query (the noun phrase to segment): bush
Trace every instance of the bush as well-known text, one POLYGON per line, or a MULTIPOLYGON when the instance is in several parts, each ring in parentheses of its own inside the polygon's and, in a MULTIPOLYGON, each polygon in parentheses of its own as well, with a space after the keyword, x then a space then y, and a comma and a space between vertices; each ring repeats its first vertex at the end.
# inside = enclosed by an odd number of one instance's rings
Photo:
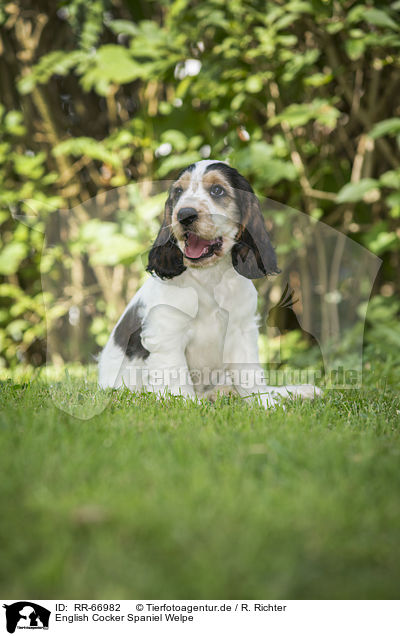
POLYGON ((318 218, 366 246, 383 260, 375 291, 391 298, 398 290, 400 194, 400 110, 392 101, 399 85, 400 3, 304 0, 236 1, 224 5, 215 0, 137 3, 102 0, 86 3, 81 0, 57 4, 44 0, 34 9, 26 2, 7 4, 0 12, 3 35, 3 52, 0 62, 3 103, 0 112, 0 219, 2 231, 0 265, 1 364, 12 366, 20 362, 38 365, 44 361, 45 316, 39 271, 43 226, 59 207, 71 211, 63 245, 68 249, 47 254, 46 268, 57 279, 61 268, 70 272, 72 285, 54 315, 47 313, 52 338, 64 340, 65 317, 78 298, 96 292, 107 304, 92 299, 86 322, 99 346, 121 309, 121 298, 134 292, 144 271, 140 252, 144 252, 157 225, 153 217, 143 219, 132 201, 124 204, 134 226, 143 228, 135 238, 126 234, 121 217, 103 229, 113 238, 124 234, 124 245, 112 261, 81 259, 87 251, 88 218, 82 216, 83 202, 136 180, 169 178, 187 163, 210 156, 228 161, 252 181, 257 192, 318 218), (39 219, 34 228, 15 222, 11 213, 27 214, 22 201, 31 200, 39 219), (94 309, 101 320, 92 324, 94 309))

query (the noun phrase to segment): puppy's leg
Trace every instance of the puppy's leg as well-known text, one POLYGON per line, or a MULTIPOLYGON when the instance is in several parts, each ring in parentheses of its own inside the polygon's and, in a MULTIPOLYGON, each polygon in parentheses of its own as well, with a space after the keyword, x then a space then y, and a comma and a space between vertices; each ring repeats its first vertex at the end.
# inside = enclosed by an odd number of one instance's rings
POLYGON ((142 339, 143 346, 151 353, 146 360, 147 376, 142 386, 150 391, 162 394, 167 393, 194 398, 195 394, 189 371, 185 354, 185 350, 190 336, 190 322, 193 318, 177 308, 166 305, 159 305, 151 309, 143 324, 142 339))
POLYGON ((109 388, 120 388, 124 384, 123 380, 126 370, 126 366, 129 361, 123 349, 114 342, 113 336, 112 334, 100 355, 98 370, 98 383, 100 387, 104 389, 109 388))
POLYGON ((146 367, 142 372, 142 385, 145 390, 163 395, 169 394, 176 395, 180 395, 187 397, 194 398, 195 394, 191 381, 190 375, 184 352, 180 351, 164 351, 160 350, 156 352, 152 352, 146 362, 146 367))
POLYGON ((270 408, 280 403, 285 398, 301 397, 311 399, 321 394, 321 390, 319 388, 309 384, 302 385, 272 386, 268 385, 263 371, 258 361, 257 331, 253 329, 248 331, 237 334, 230 344, 231 358, 235 362, 231 365, 234 382, 237 391, 241 397, 249 399, 256 399, 262 403, 265 408, 270 408))

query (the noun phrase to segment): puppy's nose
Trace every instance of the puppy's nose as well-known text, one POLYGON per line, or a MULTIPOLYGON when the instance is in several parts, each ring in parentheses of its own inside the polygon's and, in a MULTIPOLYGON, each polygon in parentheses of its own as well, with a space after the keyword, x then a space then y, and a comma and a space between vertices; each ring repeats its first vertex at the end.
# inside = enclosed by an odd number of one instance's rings
POLYGON ((186 208, 182 208, 178 211, 177 218, 180 223, 185 226, 187 226, 191 224, 198 218, 198 214, 196 210, 194 208, 188 207, 186 208))

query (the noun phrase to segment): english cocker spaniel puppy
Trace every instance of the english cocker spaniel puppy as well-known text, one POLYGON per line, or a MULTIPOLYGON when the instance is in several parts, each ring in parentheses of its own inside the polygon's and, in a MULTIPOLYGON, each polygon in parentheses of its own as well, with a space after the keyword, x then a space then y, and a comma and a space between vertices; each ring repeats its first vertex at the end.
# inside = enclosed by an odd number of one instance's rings
POLYGON ((255 397, 267 408, 283 396, 298 395, 312 398, 319 390, 311 385, 276 387, 267 385, 258 357, 257 292, 251 280, 279 272, 274 251, 265 227, 259 203, 246 179, 230 166, 220 161, 203 160, 184 168, 172 185, 166 203, 163 223, 150 253, 147 270, 152 274, 130 302, 114 329, 99 359, 99 385, 103 388, 125 386, 134 391, 142 390, 179 395, 189 398, 204 397, 213 400, 218 393, 235 393, 242 397, 255 397))

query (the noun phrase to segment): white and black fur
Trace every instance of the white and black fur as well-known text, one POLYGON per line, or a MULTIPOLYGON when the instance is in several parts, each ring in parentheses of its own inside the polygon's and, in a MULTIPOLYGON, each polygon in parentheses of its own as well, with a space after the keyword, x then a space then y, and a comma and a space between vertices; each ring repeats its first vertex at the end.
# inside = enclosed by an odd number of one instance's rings
POLYGON ((182 171, 171 187, 166 203, 163 223, 149 255, 148 271, 152 274, 130 302, 113 331, 99 359, 99 386, 117 388, 125 386, 134 391, 146 390, 185 396, 214 399, 217 393, 233 392, 243 397, 255 396, 267 407, 273 405, 279 397, 294 395, 313 397, 319 390, 310 385, 279 387, 268 386, 264 380, 258 356, 257 293, 251 279, 278 273, 275 253, 265 227, 259 203, 249 183, 234 169, 222 162, 207 160, 190 165, 182 171))

